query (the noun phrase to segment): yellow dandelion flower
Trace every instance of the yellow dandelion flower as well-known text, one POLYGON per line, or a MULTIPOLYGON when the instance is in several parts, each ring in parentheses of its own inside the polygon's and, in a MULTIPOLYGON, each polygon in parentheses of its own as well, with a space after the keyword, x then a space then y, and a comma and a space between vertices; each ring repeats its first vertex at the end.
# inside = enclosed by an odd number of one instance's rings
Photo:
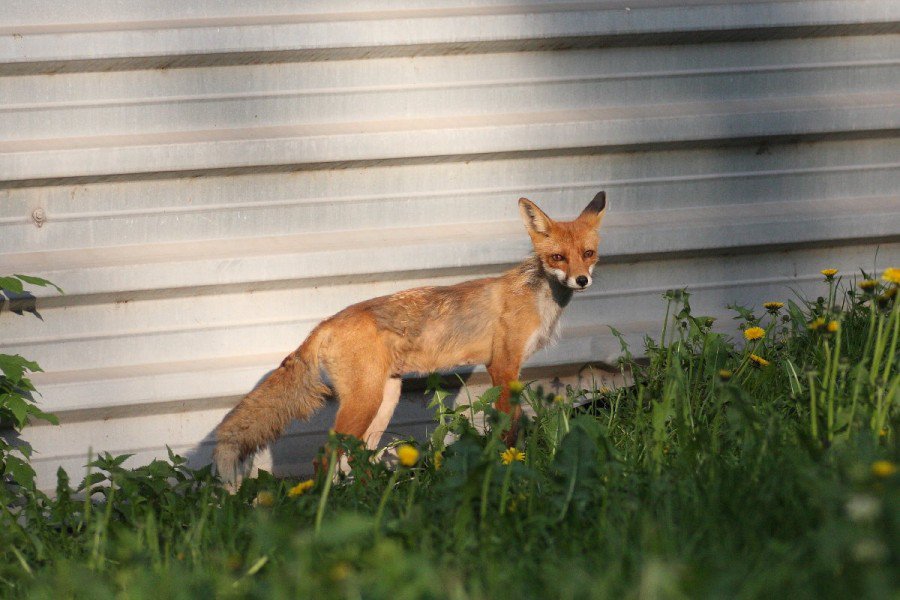
POLYGON ((840 327, 839 322, 833 320, 829 322, 828 323, 826 328, 828 332, 833 333, 837 331, 838 331, 839 327, 840 327))
POLYGON ((746 339, 750 341, 755 340, 762 338, 765 334, 765 330, 761 327, 755 326, 747 329, 743 332, 746 339))
POLYGON ((334 564, 329 571, 329 576, 331 580, 338 582, 347 579, 351 571, 350 565, 344 561, 334 564))
POLYGON ((866 279, 859 282, 858 285, 863 291, 868 292, 872 292, 876 287, 878 283, 876 280, 870 279, 866 279))
POLYGON ((760 367, 765 367, 770 366, 771 362, 757 355, 751 353, 749 356, 749 360, 756 366, 762 368, 760 367))
POLYGON ((508 387, 509 391, 513 394, 519 394, 523 391, 525 386, 521 381, 517 380, 513 380, 508 383, 508 387))
POLYGON ((815 331, 819 329, 826 324, 826 320, 822 317, 818 317, 812 321, 808 324, 808 329, 815 331))
POLYGON ((764 308, 769 312, 773 314, 778 312, 782 307, 783 309, 785 303, 776 301, 770 301, 763 304, 764 308))
POLYGON ((253 502, 254 506, 270 507, 274 505, 275 500, 274 496, 271 492, 263 490, 259 492, 253 502))
POLYGON ((288 492, 288 497, 294 497, 299 496, 303 494, 315 486, 315 482, 311 479, 301 482, 300 482, 291 488, 288 492))
POLYGON ((885 427, 881 429, 879 433, 879 437, 885 437, 888 435, 889 431, 887 427, 885 427))
POLYGON ((823 275, 829 280, 833 278, 838 272, 838 269, 830 268, 826 269, 824 269, 820 271, 822 275, 823 275))
POLYGON ((565 402, 565 397, 561 395, 555 395, 553 398, 553 403, 557 404, 561 404, 565 402))
POLYGON ((880 478, 886 478, 894 475, 897 471, 897 465, 888 460, 878 460, 873 463, 871 467, 873 475, 880 478))
POLYGON ((881 278, 893 284, 900 285, 900 268, 893 268, 893 267, 885 270, 881 278))
POLYGON ((514 447, 510 447, 501 454, 501 459, 502 463, 506 465, 510 464, 515 461, 520 461, 524 462, 525 458, 525 453, 521 451, 514 447))
POLYGON ((400 464, 405 467, 413 467, 418 462, 419 456, 419 451, 413 446, 409 444, 401 444, 397 450, 397 454, 400 464))
POLYGON ((733 372, 730 370, 726 369, 722 369, 718 371, 719 378, 723 381, 728 381, 733 376, 733 372))

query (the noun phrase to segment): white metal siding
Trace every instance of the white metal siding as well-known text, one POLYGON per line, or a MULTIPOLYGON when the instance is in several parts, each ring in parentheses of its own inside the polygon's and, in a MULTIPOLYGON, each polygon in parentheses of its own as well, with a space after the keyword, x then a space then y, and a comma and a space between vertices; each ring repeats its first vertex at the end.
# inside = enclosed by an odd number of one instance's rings
MULTIPOLYGON (((752 2, 438 2, 120 2, 93 0, 84 2, 6 3, 0 16, 0 272, 42 275, 65 288, 66 296, 39 292, 40 320, 0 313, 0 351, 33 357, 47 372, 34 377, 46 409, 61 415, 63 426, 30 428, 43 488, 51 486, 57 464, 79 477, 88 449, 136 453, 135 462, 163 454, 165 444, 201 463, 209 454, 212 430, 224 413, 321 319, 358 300, 417 285, 449 283, 499 271, 523 257, 530 247, 517 216, 516 198, 528 195, 554 216, 575 215, 599 188, 611 199, 594 286, 564 313, 564 341, 532 358, 531 365, 568 365, 613 360, 619 348, 607 326, 619 328, 636 343, 660 324, 662 290, 686 285, 696 292, 694 307, 731 323, 724 305, 785 298, 789 286, 816 294, 821 267, 881 269, 900 260, 900 26, 900 4, 889 0, 752 2), (31 217, 38 208, 47 218, 40 228, 31 217)), ((329 413, 295 429, 275 450, 274 466, 283 472, 306 464, 330 419, 329 413)), ((420 432, 428 416, 418 401, 403 402, 393 429, 420 432)))

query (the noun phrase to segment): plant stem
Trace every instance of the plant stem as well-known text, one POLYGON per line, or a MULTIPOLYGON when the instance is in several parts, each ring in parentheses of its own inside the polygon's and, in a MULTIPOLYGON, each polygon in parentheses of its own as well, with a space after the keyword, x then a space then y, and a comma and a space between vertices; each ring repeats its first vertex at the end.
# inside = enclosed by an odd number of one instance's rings
POLYGON ((375 519, 375 526, 376 535, 380 535, 381 529, 381 523, 386 504, 391 493, 398 480, 400 472, 400 467, 398 466, 393 473, 384 492, 383 493, 376 512, 375 519))
POLYGON ((325 509, 332 485, 337 466, 337 448, 333 446, 329 460, 329 466, 326 473, 326 477, 324 486, 317 510, 315 521, 315 534, 318 535, 320 531, 325 509))

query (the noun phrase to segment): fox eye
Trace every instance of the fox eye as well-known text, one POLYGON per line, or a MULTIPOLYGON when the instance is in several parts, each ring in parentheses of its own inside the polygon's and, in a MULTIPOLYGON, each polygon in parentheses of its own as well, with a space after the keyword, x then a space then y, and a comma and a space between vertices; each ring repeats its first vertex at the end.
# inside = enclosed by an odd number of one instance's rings
POLYGON ((585 252, 584 250, 583 257, 586 258, 590 258, 594 256, 595 255, 595 251, 593 250, 586 250, 585 252))
POLYGON ((557 262, 561 262, 565 260, 564 256, 560 254, 552 254, 551 259, 557 262))

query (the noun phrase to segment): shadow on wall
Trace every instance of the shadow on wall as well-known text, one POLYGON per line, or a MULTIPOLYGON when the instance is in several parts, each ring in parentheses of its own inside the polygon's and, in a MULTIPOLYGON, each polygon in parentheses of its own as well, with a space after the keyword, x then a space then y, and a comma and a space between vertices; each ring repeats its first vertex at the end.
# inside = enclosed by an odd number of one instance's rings
MULTIPOLYGON (((269 471, 279 476, 304 476, 313 474, 313 461, 320 449, 327 440, 327 434, 334 422, 339 403, 336 397, 328 398, 324 407, 305 422, 293 421, 282 435, 267 449, 261 450, 254 459, 253 467, 269 471)), ((413 390, 409 390, 409 380, 404 380, 404 390, 388 429, 382 436, 381 447, 395 440, 413 438, 424 441, 434 424, 434 410, 427 408, 429 401, 423 397, 421 386, 415 385, 413 390)), ((215 430, 206 434, 198 446, 187 452, 185 456, 192 467, 200 467, 211 462, 213 449, 215 445, 215 430)), ((464 388, 450 389, 446 402, 448 406, 455 406, 457 401, 468 402, 464 388)), ((459 370, 460 377, 466 382, 471 376, 474 369, 459 370)), ((256 383, 254 390, 274 372, 270 371, 256 383)))

